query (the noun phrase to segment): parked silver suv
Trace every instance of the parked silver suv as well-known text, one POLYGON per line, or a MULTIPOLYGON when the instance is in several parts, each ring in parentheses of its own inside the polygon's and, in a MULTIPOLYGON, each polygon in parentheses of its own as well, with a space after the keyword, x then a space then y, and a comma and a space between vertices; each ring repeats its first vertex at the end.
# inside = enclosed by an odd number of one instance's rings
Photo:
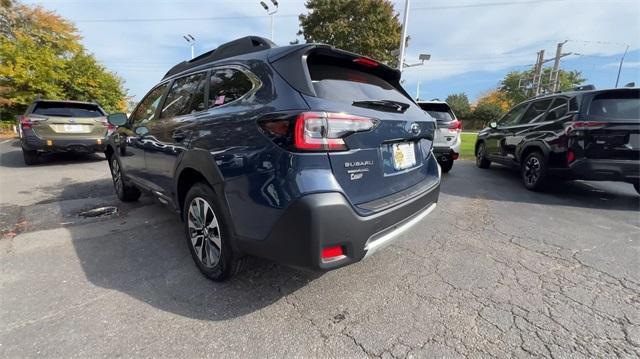
POLYGON ((453 166, 454 160, 458 159, 460 153, 462 122, 458 120, 450 107, 446 102, 436 101, 419 101, 418 104, 421 108, 437 121, 437 128, 434 135, 433 152, 437 160, 441 167, 443 173, 449 172, 453 166))

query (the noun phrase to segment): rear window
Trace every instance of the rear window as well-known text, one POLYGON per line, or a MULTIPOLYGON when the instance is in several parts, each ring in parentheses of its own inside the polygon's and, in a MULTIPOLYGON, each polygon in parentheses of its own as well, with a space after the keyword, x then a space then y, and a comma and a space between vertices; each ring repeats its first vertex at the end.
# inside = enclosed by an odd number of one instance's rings
POLYGON ((449 122, 455 119, 452 112, 450 108, 447 104, 443 103, 419 103, 419 106, 438 122, 449 122))
POLYGON ((373 74, 355 69, 346 67, 323 63, 316 63, 309 61, 308 66, 313 86, 317 96, 324 99, 351 104, 355 101, 382 100, 388 100, 406 103, 412 102, 387 81, 373 74))
POLYGON ((77 103, 53 102, 38 102, 32 113, 34 114, 46 116, 67 117, 85 118, 100 117, 105 115, 97 105, 77 103))
POLYGON ((614 91, 601 93, 595 96, 591 102, 587 114, 591 116, 596 116, 603 120, 608 118, 617 119, 633 119, 640 120, 640 90, 626 90, 624 91, 614 91))

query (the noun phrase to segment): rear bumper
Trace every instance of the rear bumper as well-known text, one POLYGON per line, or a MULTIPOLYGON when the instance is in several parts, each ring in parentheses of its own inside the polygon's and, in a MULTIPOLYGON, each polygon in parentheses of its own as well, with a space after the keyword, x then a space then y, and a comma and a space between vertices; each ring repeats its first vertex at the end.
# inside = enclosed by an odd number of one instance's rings
POLYGON ((351 205, 341 193, 320 193, 307 195, 299 199, 291 205, 277 223, 267 239, 259 241, 242 241, 238 243, 241 250, 248 254, 273 260, 283 264, 295 267, 323 271, 331 270, 357 262, 390 243, 402 233, 418 223, 434 209, 438 200, 440 184, 438 180, 434 185, 405 202, 372 215, 362 216, 356 213, 351 205), (326 262, 321 259, 322 248, 341 246, 344 253, 343 257, 326 262))
POLYGON ((94 152, 102 152, 105 148, 105 139, 102 137, 89 137, 66 139, 59 139, 53 138, 49 139, 45 138, 41 138, 37 136, 30 131, 24 131, 21 140, 23 149, 31 151, 48 152, 85 152, 89 153, 94 152), (50 141, 51 145, 47 142, 50 141))
POLYGON ((458 149, 450 147, 433 147, 433 153, 436 159, 440 162, 452 160, 457 160, 459 156, 459 147, 458 149))
POLYGON ((569 168, 559 169, 551 169, 551 173, 556 176, 567 179, 577 179, 599 181, 622 181, 632 183, 640 183, 640 162, 631 160, 607 160, 585 159, 580 159, 571 164, 569 168))

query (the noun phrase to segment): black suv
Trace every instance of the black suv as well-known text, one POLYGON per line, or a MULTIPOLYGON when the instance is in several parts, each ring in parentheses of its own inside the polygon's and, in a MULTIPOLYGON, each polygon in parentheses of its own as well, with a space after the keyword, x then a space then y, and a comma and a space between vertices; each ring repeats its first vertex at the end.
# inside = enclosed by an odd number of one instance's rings
POLYGON ((541 189, 551 177, 571 179, 629 182, 640 194, 640 88, 621 88, 617 89, 578 91, 552 94, 528 100, 516 106, 497 122, 493 122, 479 133, 475 147, 477 167, 488 168, 492 162, 520 168, 522 179, 526 188, 533 190, 541 189))
POLYGON ((256 37, 246 37, 223 45, 190 61, 177 64, 139 103, 128 119, 124 114, 112 114, 107 119, 118 128, 108 139, 106 152, 117 196, 124 201, 136 200, 144 190, 180 214, 183 220, 187 243, 196 264, 207 277, 216 280, 226 279, 238 269, 244 254, 264 257, 292 266, 326 271, 357 262, 387 244, 434 209, 439 195, 440 174, 438 165, 431 151, 435 125, 400 86, 400 72, 376 61, 324 45, 312 44, 278 47, 268 40, 256 37))

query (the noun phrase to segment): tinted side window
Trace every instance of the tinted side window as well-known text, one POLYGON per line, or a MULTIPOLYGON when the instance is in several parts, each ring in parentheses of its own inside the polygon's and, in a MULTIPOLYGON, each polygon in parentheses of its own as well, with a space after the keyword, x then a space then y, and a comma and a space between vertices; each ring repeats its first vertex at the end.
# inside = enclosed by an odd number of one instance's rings
POLYGON ((175 80, 168 93, 161 113, 160 118, 180 116, 201 111, 205 109, 205 83, 206 73, 200 73, 193 75, 184 77, 175 80))
POLYGON ((216 70, 211 74, 209 96, 209 107, 215 107, 223 105, 236 100, 244 95, 253 88, 253 84, 245 74, 238 70, 232 69, 223 69, 219 70, 216 70))
POLYGON ((157 87, 150 92, 139 104, 130 118, 132 123, 137 125, 141 124, 146 123, 153 120, 155 116, 156 110, 158 108, 160 101, 168 86, 168 82, 157 87))
POLYGON ((503 117, 500 121, 500 126, 509 126, 517 124, 519 119, 522 115, 526 109, 529 103, 525 103, 518 106, 513 109, 503 117))
POLYGON ((564 116, 568 111, 568 102, 566 98, 559 97, 554 100, 544 121, 553 121, 558 119, 564 116))
POLYGON ((519 122, 521 124, 528 124, 538 122, 542 118, 552 101, 552 99, 546 99, 534 102, 528 109, 519 122))

